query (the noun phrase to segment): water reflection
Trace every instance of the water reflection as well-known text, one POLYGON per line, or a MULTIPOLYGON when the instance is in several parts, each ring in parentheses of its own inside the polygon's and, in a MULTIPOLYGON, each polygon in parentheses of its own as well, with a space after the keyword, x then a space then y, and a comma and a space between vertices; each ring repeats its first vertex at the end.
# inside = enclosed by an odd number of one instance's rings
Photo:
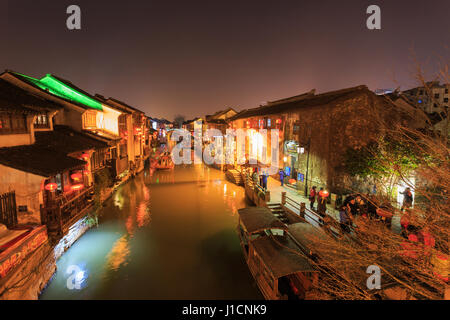
POLYGON ((245 206, 243 189, 224 180, 224 175, 219 171, 202 165, 178 166, 172 171, 147 171, 121 187, 106 203, 99 216, 99 227, 88 231, 58 262, 58 271, 51 283, 42 295, 41 299, 245 299, 259 299, 261 296, 249 272, 242 255, 236 233, 237 209, 245 206), (72 264, 83 264, 90 273, 82 290, 68 290, 66 284, 67 277, 64 271, 72 264))
POLYGON ((107 270, 111 270, 115 271, 119 269, 122 265, 126 265, 128 256, 130 252, 128 240, 129 240, 129 235, 124 235, 115 242, 111 250, 107 256, 107 263, 106 261, 107 270))

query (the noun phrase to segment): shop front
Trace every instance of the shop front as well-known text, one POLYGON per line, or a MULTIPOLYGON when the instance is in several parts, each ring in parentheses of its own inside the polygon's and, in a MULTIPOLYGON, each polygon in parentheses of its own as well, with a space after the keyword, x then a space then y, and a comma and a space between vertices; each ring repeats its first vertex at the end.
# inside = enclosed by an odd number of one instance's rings
POLYGON ((284 143, 284 154, 283 161, 284 163, 283 168, 285 172, 288 185, 290 185, 297 188, 298 171, 300 150, 301 149, 298 142, 294 140, 289 140, 284 143))

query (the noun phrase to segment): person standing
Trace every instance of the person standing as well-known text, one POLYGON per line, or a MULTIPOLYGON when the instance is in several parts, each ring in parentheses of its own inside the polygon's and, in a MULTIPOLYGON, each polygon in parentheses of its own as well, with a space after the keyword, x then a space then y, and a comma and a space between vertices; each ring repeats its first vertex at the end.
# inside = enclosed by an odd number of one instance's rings
POLYGON ((344 205, 348 207, 349 210, 353 217, 356 217, 358 213, 358 208, 357 206, 355 197, 352 195, 351 195, 347 197, 344 202, 344 205))
POLYGON ((280 169, 279 171, 279 175, 281 184, 282 187, 284 185, 284 181, 285 173, 283 169, 280 169))
POLYGON ((255 185, 258 183, 258 175, 256 170, 255 168, 252 175, 252 179, 255 185))
POLYGON ((265 172, 263 172, 262 176, 262 180, 263 184, 262 186, 264 190, 267 190, 268 174, 265 172))
POLYGON ((314 186, 310 189, 309 200, 310 204, 310 208, 311 210, 315 210, 314 207, 314 205, 316 197, 316 186, 314 186))
POLYGON ((372 188, 372 194, 375 195, 377 194, 377 188, 375 183, 372 188))
POLYGON ((403 199, 403 203, 401 209, 402 213, 404 209, 408 209, 412 207, 413 200, 413 196, 410 188, 408 186, 403 193, 402 193, 404 197, 403 199))
POLYGON ((343 232, 350 233, 351 229, 350 228, 352 224, 352 220, 353 218, 350 212, 349 211, 347 206, 342 205, 339 209, 340 225, 341 229, 343 232))
POLYGON ((326 212, 326 205, 327 197, 325 194, 324 189, 322 186, 318 194, 318 213, 323 217, 325 216, 326 212))
POLYGON ((401 217, 400 221, 401 229, 401 235, 405 238, 407 238, 408 234, 407 231, 408 227, 410 224, 411 217, 411 213, 409 209, 406 209, 402 216, 401 217))
POLYGON ((260 169, 259 171, 259 184, 262 188, 263 186, 263 173, 260 169))

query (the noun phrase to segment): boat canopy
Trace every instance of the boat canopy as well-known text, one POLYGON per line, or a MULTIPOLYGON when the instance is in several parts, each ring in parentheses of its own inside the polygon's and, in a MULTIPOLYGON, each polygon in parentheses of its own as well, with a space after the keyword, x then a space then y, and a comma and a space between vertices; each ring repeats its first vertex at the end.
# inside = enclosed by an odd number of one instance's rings
POLYGON ((283 223, 276 217, 272 213, 268 208, 264 207, 251 207, 247 208, 243 208, 238 210, 242 224, 248 233, 255 233, 263 231, 269 229, 278 229, 287 230, 287 226, 283 223))
POLYGON ((328 238, 327 234, 320 228, 314 226, 308 223, 301 222, 295 223, 288 226, 289 234, 298 242, 303 246, 309 250, 313 247, 315 242, 322 240, 327 240, 328 238))
POLYGON ((271 271, 274 277, 278 278, 299 272, 318 272, 311 264, 308 259, 300 250, 293 241, 281 236, 274 236, 270 237, 260 237, 252 241, 253 248, 271 271))

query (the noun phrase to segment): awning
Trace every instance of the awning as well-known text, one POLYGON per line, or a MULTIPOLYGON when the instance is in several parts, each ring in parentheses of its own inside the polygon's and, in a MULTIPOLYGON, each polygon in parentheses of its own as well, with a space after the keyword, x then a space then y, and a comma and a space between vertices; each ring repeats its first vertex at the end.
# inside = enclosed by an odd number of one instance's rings
POLYGON ((239 209, 238 212, 240 216, 241 221, 248 233, 253 233, 263 231, 269 229, 278 229, 287 230, 287 226, 283 223, 276 217, 272 213, 268 208, 264 207, 250 207, 248 208, 239 209))
POLYGON ((295 223, 288 226, 288 230, 292 237, 308 250, 312 250, 312 247, 314 247, 314 242, 322 240, 327 240, 328 238, 327 234, 320 228, 318 228, 308 223, 302 222, 298 222, 300 223, 295 223))
POLYGON ((50 177, 56 174, 69 170, 82 168, 86 165, 85 161, 80 160, 67 156, 64 154, 51 149, 36 145, 25 145, 23 146, 19 146, 0 148, 0 164, 19 170, 45 177, 50 177))
POLYGON ((274 236, 270 237, 259 237, 251 242, 254 248, 254 249, 261 258, 264 263, 271 271, 275 278, 278 278, 299 272, 318 272, 310 263, 309 260, 289 237, 274 236))

